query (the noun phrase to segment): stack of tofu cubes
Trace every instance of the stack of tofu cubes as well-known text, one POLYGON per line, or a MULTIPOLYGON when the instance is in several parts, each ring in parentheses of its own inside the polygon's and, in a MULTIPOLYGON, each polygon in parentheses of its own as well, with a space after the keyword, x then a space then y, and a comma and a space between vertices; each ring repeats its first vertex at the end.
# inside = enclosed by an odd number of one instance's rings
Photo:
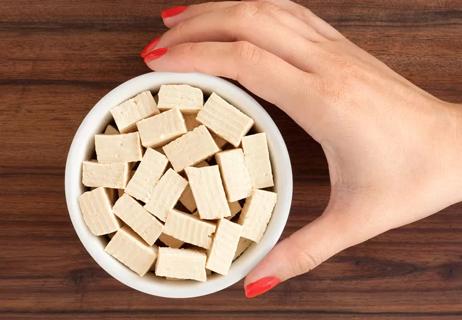
POLYGON ((113 108, 111 112, 117 129, 110 123, 104 133, 95 135, 95 160, 84 161, 82 165, 82 183, 88 189, 78 199, 83 218, 91 233, 97 236, 105 236, 109 241, 104 251, 141 276, 151 271, 157 276, 169 279, 187 279, 203 281, 213 272, 223 275, 227 274, 233 261, 253 243, 260 241, 272 214, 277 198, 276 193, 272 191, 274 184, 266 135, 262 132, 248 134, 255 124, 252 119, 215 93, 211 94, 205 103, 202 90, 188 85, 177 84, 160 86, 157 103, 150 91, 145 91, 113 108))

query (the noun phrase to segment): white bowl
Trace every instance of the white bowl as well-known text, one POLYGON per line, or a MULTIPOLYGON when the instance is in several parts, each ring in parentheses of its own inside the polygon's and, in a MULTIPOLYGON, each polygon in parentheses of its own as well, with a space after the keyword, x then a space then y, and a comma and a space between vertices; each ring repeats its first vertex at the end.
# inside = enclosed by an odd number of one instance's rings
POLYGON ((152 72, 132 79, 118 86, 103 97, 90 111, 82 122, 75 135, 68 154, 65 173, 65 194, 70 217, 77 234, 85 248, 97 263, 109 274, 126 285, 142 292, 157 296, 176 298, 196 297, 205 295, 219 291, 237 282, 247 275, 272 248, 280 237, 287 220, 291 204, 293 186, 291 164, 286 146, 279 130, 268 114, 255 99, 238 87, 223 79, 203 74, 193 73, 170 73, 152 72), (215 275, 205 282, 183 281, 176 281, 161 279, 149 274, 141 278, 104 251, 105 240, 90 233, 83 220, 78 203, 78 197, 85 190, 81 182, 81 167, 82 161, 89 159, 94 149, 94 135, 102 132, 111 119, 110 109, 140 92, 147 90, 157 91, 161 84, 188 84, 200 88, 205 92, 215 92, 240 109, 255 120, 257 130, 267 134, 275 181, 275 189, 278 193, 278 200, 266 231, 261 241, 248 249, 233 263, 227 276, 215 275))

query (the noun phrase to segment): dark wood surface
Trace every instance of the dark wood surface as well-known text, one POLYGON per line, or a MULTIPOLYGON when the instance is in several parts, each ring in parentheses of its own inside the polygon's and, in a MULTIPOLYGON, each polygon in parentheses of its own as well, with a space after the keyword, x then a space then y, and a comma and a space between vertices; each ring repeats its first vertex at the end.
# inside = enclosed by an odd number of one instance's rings
MULTIPOLYGON (((161 8, 174 4, 169 1, 63 1, 0 0, 0 319, 36 318, 41 319, 155 319, 159 318, 184 319, 226 318, 271 319, 462 319, 462 205, 455 205, 425 220, 387 233, 338 255, 310 273, 287 282, 261 298, 250 300, 244 299, 241 282, 224 291, 203 298, 175 300, 152 297, 127 288, 101 270, 80 244, 69 220, 64 197, 64 167, 68 148, 79 123, 99 98, 121 82, 148 71, 137 54, 150 38, 164 30, 159 14, 161 8)), ((462 0, 340 1, 308 0, 304 3, 361 46, 380 58, 411 80, 440 98, 462 103, 462 0)), ((282 131, 290 152, 294 174, 294 195, 291 215, 285 231, 285 236, 314 219, 322 210, 328 200, 329 187, 327 166, 320 147, 285 115, 274 107, 264 104, 282 131)))

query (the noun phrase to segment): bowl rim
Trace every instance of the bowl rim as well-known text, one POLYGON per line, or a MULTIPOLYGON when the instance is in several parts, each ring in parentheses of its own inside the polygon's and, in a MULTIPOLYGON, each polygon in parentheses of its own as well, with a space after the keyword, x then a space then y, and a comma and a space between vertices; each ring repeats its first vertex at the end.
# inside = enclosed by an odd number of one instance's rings
POLYGON ((96 263, 111 276, 126 285, 136 290, 152 295, 170 298, 186 298, 204 296, 224 289, 234 284, 243 278, 262 260, 278 241, 286 224, 290 210, 292 198, 293 182, 290 158, 285 142, 277 126, 263 107, 251 96, 245 91, 227 80, 217 77, 199 73, 150 72, 131 79, 119 85, 111 90, 105 95, 92 107, 79 126, 70 145, 65 168, 65 194, 69 215, 75 231, 84 247, 96 263), (205 92, 216 92, 226 100, 254 119, 256 126, 266 133, 269 147, 278 198, 273 214, 263 237, 260 242, 251 246, 233 263, 227 276, 215 276, 205 282, 197 282, 185 280, 175 281, 159 279, 153 276, 140 277, 104 251, 104 247, 102 239, 90 233, 83 220, 78 203, 78 196, 82 193, 83 187, 81 183, 81 163, 93 148, 93 137, 95 133, 102 132, 111 117, 109 110, 116 105, 145 90, 157 90, 161 84, 189 84, 200 88, 205 92))

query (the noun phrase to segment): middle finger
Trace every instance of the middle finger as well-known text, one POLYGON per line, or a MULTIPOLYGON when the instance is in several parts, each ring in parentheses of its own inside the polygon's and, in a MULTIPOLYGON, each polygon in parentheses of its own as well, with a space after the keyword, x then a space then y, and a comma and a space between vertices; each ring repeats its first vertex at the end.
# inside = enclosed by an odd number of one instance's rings
POLYGON ((183 21, 165 33, 158 42, 157 47, 168 47, 182 43, 189 42, 218 41, 232 41, 245 40, 280 57, 295 66, 305 71, 313 72, 319 64, 320 56, 320 49, 316 44, 282 24, 269 13, 273 6, 258 4, 243 3, 223 10, 212 11, 183 21))

